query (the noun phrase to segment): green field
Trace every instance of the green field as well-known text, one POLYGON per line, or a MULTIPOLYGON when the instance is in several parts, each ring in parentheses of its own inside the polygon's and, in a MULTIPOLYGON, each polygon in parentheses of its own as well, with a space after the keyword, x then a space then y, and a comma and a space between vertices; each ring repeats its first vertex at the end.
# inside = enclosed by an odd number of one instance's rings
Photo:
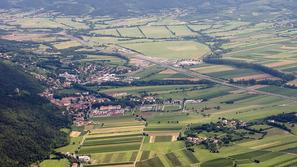
POLYGON ((210 53, 210 52, 209 48, 205 45, 196 42, 188 41, 173 41, 171 42, 158 42, 144 43, 126 44, 122 44, 122 46, 135 50, 142 53, 147 56, 159 58, 170 59, 184 59, 182 58, 189 59, 198 59, 210 53))
POLYGON ((142 31, 146 36, 146 37, 151 38, 170 38, 175 36, 168 30, 163 26, 143 26, 145 27, 140 27, 140 28, 142 31))
MULTIPOLYGON (((34 17, 30 14, 16 10, 0 12, 4 19, 0 28, 5 30, 1 36, 4 40, 19 41, 32 46, 14 53, 15 48, 6 52, 12 57, 5 61, 12 63, 17 62, 32 74, 43 74, 45 78, 52 77, 58 82, 65 83, 58 75, 65 72, 76 73, 84 81, 71 83, 70 87, 66 86, 54 87, 54 95, 60 97, 75 95, 79 96, 87 91, 92 95, 100 97, 115 97, 106 103, 92 104, 93 109, 102 105, 119 104, 126 110, 124 116, 97 118, 89 118, 88 112, 85 116, 88 125, 63 129, 67 134, 71 131, 82 132, 80 136, 69 138, 69 144, 54 150, 63 154, 67 152, 91 156, 91 162, 84 166, 106 166, 134 164, 138 167, 197 167, 252 167, 297 166, 297 132, 296 123, 284 122, 279 126, 268 124, 265 119, 271 116, 296 111, 297 103, 282 97, 263 95, 252 91, 248 92, 235 88, 214 83, 196 84, 188 81, 199 81, 203 79, 172 68, 179 68, 212 77, 227 83, 231 79, 264 73, 255 69, 204 63, 183 67, 175 66, 179 62, 185 60, 201 60, 206 56, 212 55, 220 58, 255 63, 283 72, 297 76, 297 30, 291 26, 297 21, 281 16, 278 12, 267 2, 257 2, 260 4, 265 3, 265 8, 257 9, 258 4, 251 3, 257 12, 245 13, 232 18, 233 9, 222 9, 223 17, 216 15, 222 11, 216 10, 206 17, 201 14, 195 17, 193 11, 174 9, 168 14, 147 14, 139 17, 140 11, 134 11, 129 17, 67 16, 59 17, 46 14, 34 17), (226 130, 209 129, 186 134, 192 128, 216 122, 224 119, 235 119, 252 123, 249 130, 230 125, 229 129, 235 132, 227 135, 226 130), (115 82, 107 86, 100 82, 89 84, 88 67, 91 64, 103 71, 93 67, 94 78, 107 73, 117 75, 120 81, 125 81, 126 77, 135 77, 136 82, 115 82), (209 144, 191 145, 184 141, 191 135, 202 137, 218 138, 225 137, 216 154, 209 151, 209 144), (161 108, 154 112, 140 110, 145 105, 155 105, 161 108), (152 96, 158 100, 152 104, 142 100, 147 96, 152 96), (270 12, 273 17, 258 20, 266 10, 270 12), (139 58, 142 54, 153 61, 146 61, 139 58), (239 137, 231 141, 224 141, 235 136, 239 137), (43 62, 51 64, 43 68, 43 62), (29 53, 26 58, 22 53, 29 53)), ((288 88, 285 83, 267 83, 270 85, 244 84, 240 86, 258 90, 286 96, 297 97, 297 89, 288 88)), ((66 167, 72 165, 65 159, 49 159, 41 162, 39 167, 66 167)), ((96 13, 90 5, 88 13, 96 13)))
POLYGON ((69 163, 68 159, 63 159, 59 160, 45 160, 40 163, 40 167, 54 167, 52 166, 57 167, 69 167, 70 165, 70 161, 69 163))
POLYGON ((117 65, 123 65, 128 62, 127 61, 123 59, 113 56, 97 55, 88 55, 87 57, 80 60, 78 61, 85 62, 103 62, 108 64, 117 65))

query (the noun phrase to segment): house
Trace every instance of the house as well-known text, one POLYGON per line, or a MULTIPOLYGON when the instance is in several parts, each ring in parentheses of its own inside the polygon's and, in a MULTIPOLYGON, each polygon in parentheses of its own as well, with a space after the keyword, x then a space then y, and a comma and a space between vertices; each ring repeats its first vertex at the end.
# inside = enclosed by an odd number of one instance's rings
POLYGON ((72 167, 78 167, 78 163, 74 163, 73 162, 72 167))
POLYGON ((156 100, 157 99, 153 96, 146 96, 144 97, 143 98, 144 102, 154 103, 156 100))
POLYGON ((187 137, 187 141, 188 141, 194 144, 200 144, 204 141, 208 139, 204 137, 205 138, 199 137, 187 137))
POLYGON ((110 110, 102 110, 94 109, 96 110, 92 110, 90 113, 90 117, 106 117, 117 116, 124 115, 125 111, 124 109, 110 110))
POLYGON ((153 111, 158 111, 162 110, 162 106, 160 105, 153 104, 151 105, 143 105, 140 107, 140 111, 146 112, 153 111))
POLYGON ((101 111, 114 110, 120 110, 121 108, 121 106, 119 105, 109 105, 107 106, 101 106, 99 110, 101 111))
POLYGON ((86 163, 90 161, 92 159, 88 156, 79 156, 78 159, 80 162, 86 163))

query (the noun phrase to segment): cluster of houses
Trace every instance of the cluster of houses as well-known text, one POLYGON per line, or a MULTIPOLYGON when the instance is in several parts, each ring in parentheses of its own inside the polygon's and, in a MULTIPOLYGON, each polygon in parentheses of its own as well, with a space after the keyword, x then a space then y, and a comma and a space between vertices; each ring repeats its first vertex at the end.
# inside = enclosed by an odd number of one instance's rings
POLYGON ((40 95, 49 99, 51 103, 59 107, 65 107, 68 111, 73 112, 84 110, 90 108, 92 104, 97 103, 101 103, 109 101, 109 99, 107 98, 99 98, 93 95, 89 95, 89 93, 87 92, 82 93, 78 93, 72 96, 63 97, 60 99, 55 99, 53 93, 45 92, 44 92, 40 95))
POLYGON ((191 143, 196 144, 198 145, 207 140, 207 138, 205 137, 187 137, 187 139, 186 140, 191 143))
POLYGON ((219 127, 223 127, 236 128, 234 129, 238 128, 242 128, 247 126, 247 122, 241 120, 237 120, 233 119, 235 120, 231 120, 225 119, 224 118, 219 121, 217 126, 219 127))
POLYGON ((201 60, 189 59, 191 60, 179 60, 176 62, 175 62, 174 66, 177 67, 191 66, 198 65, 203 63, 203 61, 201 60))
POLYGON ((124 115, 125 113, 125 109, 124 109, 119 105, 110 105, 106 106, 101 106, 101 107, 90 111, 90 117, 104 117, 117 116, 124 115))
POLYGON ((65 82, 70 83, 68 84, 75 83, 80 83, 80 81, 77 76, 78 75, 70 74, 67 72, 63 72, 65 73, 59 74, 59 78, 60 77, 65 79, 65 82))
POLYGON ((102 106, 98 109, 92 109, 92 104, 102 103, 110 101, 108 98, 100 98, 93 95, 90 95, 89 92, 78 93, 72 96, 62 97, 64 98, 58 99, 54 98, 54 94, 49 91, 46 91, 40 94, 40 95, 50 100, 50 102, 56 106, 66 108, 66 109, 70 115, 72 115, 73 119, 73 123, 77 126, 82 126, 89 123, 85 120, 86 116, 86 113, 90 113, 87 115, 90 117, 103 117, 119 115, 123 115, 125 111, 123 110, 121 106, 117 105, 102 106))
POLYGON ((11 59, 12 56, 10 56, 4 53, 0 53, 0 58, 2 59, 6 59, 7 60, 11 59))
POLYGON ((104 74, 100 76, 97 76, 93 75, 95 76, 90 76, 90 78, 88 79, 90 83, 100 83, 110 81, 120 81, 120 79, 118 76, 117 78, 115 74, 104 74))
POLYGON ((87 64, 89 65, 79 67, 76 71, 78 74, 79 75, 86 76, 83 83, 103 83, 109 81, 133 81, 138 78, 128 77, 119 77, 119 75, 128 73, 132 71, 133 70, 131 67, 119 66, 113 66, 105 65, 99 66, 95 64, 87 64))
POLYGON ((188 137, 187 136, 186 141, 196 145, 205 144, 209 145, 210 144, 214 144, 216 145, 220 143, 222 141, 218 138, 212 137, 206 138, 208 137, 188 137))
POLYGON ((91 159, 89 156, 83 155, 78 156, 78 155, 71 153, 67 152, 67 153, 63 155, 72 162, 72 167, 77 167, 82 165, 80 165, 78 164, 83 164, 88 163, 92 160, 91 159))

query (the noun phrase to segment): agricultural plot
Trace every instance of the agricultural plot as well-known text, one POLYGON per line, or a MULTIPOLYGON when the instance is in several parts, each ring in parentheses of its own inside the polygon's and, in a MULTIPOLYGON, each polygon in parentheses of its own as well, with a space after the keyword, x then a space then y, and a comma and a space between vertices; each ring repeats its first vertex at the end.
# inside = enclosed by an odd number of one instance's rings
POLYGON ((206 74, 221 72, 230 71, 234 70, 234 68, 230 66, 220 65, 209 65, 200 67, 190 69, 199 73, 206 74))
POLYGON ((156 136, 155 138, 155 142, 168 142, 172 141, 172 136, 156 136))
POLYGON ((142 79, 149 77, 155 74, 157 74, 163 71, 164 69, 165 71, 165 68, 155 65, 151 66, 150 66, 145 69, 146 70, 137 71, 137 72, 133 74, 133 76, 138 77, 140 77, 142 79))
POLYGON ((264 74, 262 73, 252 69, 233 69, 235 70, 230 70, 218 72, 208 73, 208 75, 215 77, 221 78, 224 79, 230 79, 239 77, 255 75, 260 74, 264 74))
MULTIPOLYGON (((141 131, 143 128, 143 126, 126 126, 123 123, 121 127, 113 127, 96 129, 92 129, 90 133, 85 137, 84 141, 81 145, 78 152, 82 155, 91 155, 91 163, 94 164, 105 164, 105 165, 117 163, 124 163, 131 164, 135 161, 142 142, 143 138, 141 131)), ((115 120, 106 120, 107 125, 109 121, 116 121, 115 120)))
POLYGON ((152 40, 146 39, 135 39, 120 37, 116 37, 104 36, 100 37, 86 36, 82 36, 82 38, 86 41, 88 41, 91 46, 99 46, 106 45, 123 44, 135 44, 148 42, 152 42, 152 40))
POLYGON ((151 23, 150 25, 154 25, 158 26, 165 25, 182 25, 186 23, 182 21, 174 18, 166 17, 162 17, 164 18, 158 18, 158 20, 155 20, 157 21, 151 23))
POLYGON ((141 38, 145 37, 138 28, 133 27, 131 28, 119 28, 118 30, 120 33, 122 37, 132 37, 141 38))
POLYGON ((205 45, 196 42, 188 41, 173 41, 171 42, 155 42, 145 43, 127 44, 123 44, 122 46, 135 50, 142 53, 147 56, 165 59, 192 59, 198 59, 210 53, 210 49, 205 45))
POLYGON ((167 159, 169 160, 173 167, 174 166, 182 166, 182 164, 174 153, 169 153, 167 154, 166 155, 167 159))
POLYGON ((161 158, 156 157, 145 161, 144 161, 136 163, 136 167, 155 167, 153 166, 158 167, 165 167, 161 160, 159 159, 161 158))
POLYGON ((290 96, 297 97, 297 90, 293 89, 285 88, 274 86, 270 86, 262 88, 261 88, 258 90, 274 93, 278 93, 284 95, 290 96))
POLYGON ((79 137, 71 137, 70 140, 69 144, 63 147, 57 148, 56 151, 58 152, 67 153, 67 152, 71 153, 75 153, 75 152, 79 147, 83 139, 83 137, 81 136, 79 137))
POLYGON ((100 35, 113 36, 120 36, 120 35, 116 29, 105 29, 101 30, 96 30, 89 32, 92 33, 100 35))
POLYGON ((147 38, 172 38, 174 37, 174 33, 173 35, 165 26, 144 26, 140 27, 140 28, 143 33, 144 33, 147 38))
POLYGON ((211 28, 212 25, 210 24, 195 24, 191 25, 188 25, 190 29, 191 29, 195 31, 207 30, 207 29, 211 28))
POLYGON ((230 93, 228 92, 232 90, 231 88, 225 87, 216 86, 216 87, 206 89, 196 90, 180 91, 165 93, 160 95, 159 97, 163 99, 170 99, 168 98, 177 99, 181 99, 185 98, 186 99, 192 99, 196 100, 201 99, 209 99, 225 95, 230 93))
POLYGON ((180 37, 187 36, 195 36, 199 35, 191 31, 188 27, 184 25, 179 25, 181 26, 168 26, 168 29, 173 32, 174 35, 177 36, 182 36, 180 37))
POLYGON ((123 65, 128 62, 127 61, 123 59, 113 56, 99 55, 87 55, 87 57, 79 60, 81 62, 101 62, 114 65, 123 65))
POLYGON ((33 28, 38 29, 36 28, 45 29, 64 28, 66 28, 67 27, 59 23, 54 22, 51 18, 24 18, 22 19, 18 19, 14 22, 10 23, 10 25, 19 25, 23 28, 33 28))
POLYGON ((70 161, 69 163, 68 159, 63 159, 59 160, 45 160, 40 163, 40 167, 54 167, 52 166, 59 167, 69 167, 70 165, 70 161))
MULTIPOLYGON (((239 141, 235 140, 223 146, 218 153, 211 153, 202 146, 192 146, 193 151, 185 149, 185 142, 176 140, 188 127, 218 121, 219 118, 236 119, 245 121, 260 120, 272 115, 291 112, 296 110, 297 104, 291 101, 265 95, 251 94, 228 87, 212 84, 185 84, 181 85, 122 86, 86 85, 86 87, 98 92, 107 94, 116 98, 115 102, 121 102, 122 98, 131 95, 140 97, 147 96, 153 96, 158 99, 163 112, 142 112, 139 106, 132 108, 125 116, 105 118, 90 118, 89 121, 93 124, 80 127, 73 127, 70 140, 69 145, 54 150, 63 153, 67 152, 91 156, 91 166, 133 165, 135 161, 137 166, 142 167, 199 166, 203 167, 224 166, 296 166, 297 150, 297 128, 288 123, 284 125, 293 130, 290 132, 265 124, 250 126, 256 131, 266 132, 263 136, 258 133, 250 134, 245 130, 240 131, 247 134, 250 138, 239 141), (135 120, 135 114, 143 116, 147 122, 135 120), (177 101, 172 103, 167 101, 177 101)), ((195 35, 195 40, 203 37, 193 31, 199 31, 216 39, 228 39, 223 45, 223 49, 231 49, 222 56, 229 59, 258 63, 278 70, 296 74, 297 68, 297 44, 296 40, 290 40, 286 35, 295 35, 296 31, 292 32, 278 32, 284 36, 278 36, 270 23, 254 24, 239 21, 215 22, 211 20, 187 23, 172 18, 142 17, 140 18, 123 18, 119 19, 107 18, 88 18, 95 26, 89 34, 85 34, 81 37, 92 45, 102 47, 118 45, 134 50, 154 59, 166 62, 184 59, 200 59, 212 53, 209 46, 215 46, 215 42, 209 41, 205 45, 196 41, 186 41, 195 35)), ((251 79, 261 80, 268 79, 276 79, 271 76, 252 69, 239 69, 234 67, 222 65, 201 64, 185 68, 199 73, 227 80, 232 79, 236 81, 251 79)), ((21 28, 30 29, 52 29, 59 28, 75 30, 76 29, 89 29, 83 18, 65 18, 52 19, 48 18, 38 18, 22 19, 9 23, 13 27, 19 24, 21 28)), ((197 81, 186 75, 148 62, 144 68, 127 75, 128 76, 139 77, 139 81, 166 80, 179 80, 197 81)), ((20 33, 7 36, 1 38, 19 41, 30 41, 49 42, 57 50, 83 47, 80 42, 68 40, 61 36, 49 36, 31 33, 24 34, 20 33)), ((128 64, 128 62, 118 57, 91 54, 76 61, 101 64, 106 63, 115 66, 128 64)), ((297 91, 288 88, 272 86, 256 86, 248 88, 290 96, 297 97, 297 91)), ((40 167, 55 166, 69 166, 70 162, 63 160, 48 160, 41 163, 40 167)), ((76 94, 78 90, 70 88, 56 91, 58 95, 76 94)), ((221 132, 205 132, 198 135, 202 137, 211 137, 225 135, 221 132)), ((37 50, 45 52, 50 49, 50 45, 42 44, 37 50)), ((85 48, 80 51, 95 51, 95 49, 85 48)), ((293 81, 287 84, 295 85, 297 81, 293 81)))
POLYGON ((153 146, 156 145, 160 145, 160 143, 149 144, 145 144, 144 147, 145 151, 143 151, 140 161, 138 163, 139 167, 149 163, 150 163, 151 166, 152 161, 156 161, 155 157, 156 158, 158 158, 158 164, 162 164, 164 166, 186 166, 197 165, 199 162, 196 155, 193 154, 193 152, 187 150, 181 149, 179 149, 179 143, 172 143, 164 142, 162 146, 161 146, 159 146, 164 148, 163 150, 159 149, 153 146), (168 147, 170 145, 171 149, 168 147))
POLYGON ((29 33, 11 33, 13 34, 5 35, 1 36, 1 39, 3 39, 17 41, 26 41, 43 42, 53 42, 57 40, 65 40, 67 39, 59 36, 56 36, 47 34, 29 33))
POLYGON ((115 93, 124 93, 136 95, 139 95, 145 91, 146 92, 154 94, 157 93, 161 95, 162 94, 168 94, 168 93, 186 90, 197 89, 205 87, 205 85, 172 85, 168 86, 133 86, 117 88, 113 88, 105 90, 100 91, 111 95, 115 93))
POLYGON ((77 41, 66 41, 64 42, 54 43, 53 45, 56 49, 60 50, 76 47, 81 46, 81 43, 77 41))
POLYGON ((89 28, 85 23, 79 22, 76 20, 74 19, 76 18, 71 18, 63 17, 65 18, 59 17, 54 20, 54 21, 60 24, 64 25, 64 27, 72 29, 87 29, 89 28))
POLYGON ((112 27, 119 26, 117 27, 122 26, 138 26, 145 25, 152 22, 154 22, 158 19, 155 17, 142 17, 138 18, 134 18, 120 19, 114 19, 105 21, 104 20, 105 24, 111 25, 112 27))
MULTIPOLYGON (((221 149, 220 153, 216 154, 207 153, 207 152, 199 148, 196 148, 197 151, 200 159, 198 159, 202 161, 201 166, 215 166, 219 164, 223 164, 223 166, 233 166, 235 163, 238 166, 275 166, 286 163, 291 164, 295 163, 294 160, 297 155, 290 155, 285 152, 277 150, 271 151, 269 149, 265 149, 265 147, 273 147, 273 145, 278 145, 287 142, 285 139, 286 137, 288 141, 294 141, 293 137, 288 134, 285 134, 280 130, 277 135, 275 132, 268 132, 268 135, 264 139, 251 141, 243 141, 238 144, 234 144, 228 147, 221 149), (280 136, 279 133, 283 133, 284 136, 280 136)), ((296 142, 296 137, 295 140, 296 142)))
POLYGON ((145 78, 146 79, 142 79, 146 81, 155 80, 183 80, 196 81, 200 79, 198 79, 192 78, 184 74, 179 73, 175 74, 165 74, 161 72, 162 73, 155 74, 145 78))

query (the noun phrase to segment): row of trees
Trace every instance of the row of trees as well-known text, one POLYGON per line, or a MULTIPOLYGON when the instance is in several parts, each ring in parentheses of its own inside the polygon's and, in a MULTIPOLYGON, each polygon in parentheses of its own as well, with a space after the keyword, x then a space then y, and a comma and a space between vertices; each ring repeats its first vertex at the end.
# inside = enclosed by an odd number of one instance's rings
POLYGON ((248 62, 233 60, 227 59, 223 59, 218 57, 208 56, 203 59, 204 62, 212 64, 227 65, 234 66, 238 68, 246 68, 253 69, 269 74, 273 76, 281 79, 284 81, 291 81, 295 79, 296 78, 294 75, 281 72, 281 71, 258 64, 248 62))
POLYGON ((150 86, 167 85, 186 85, 199 84, 203 84, 208 85, 210 86, 214 84, 213 82, 206 80, 193 81, 187 80, 151 80, 149 81, 134 81, 131 83, 123 82, 119 81, 115 81, 105 82, 100 85, 103 86, 150 86))

